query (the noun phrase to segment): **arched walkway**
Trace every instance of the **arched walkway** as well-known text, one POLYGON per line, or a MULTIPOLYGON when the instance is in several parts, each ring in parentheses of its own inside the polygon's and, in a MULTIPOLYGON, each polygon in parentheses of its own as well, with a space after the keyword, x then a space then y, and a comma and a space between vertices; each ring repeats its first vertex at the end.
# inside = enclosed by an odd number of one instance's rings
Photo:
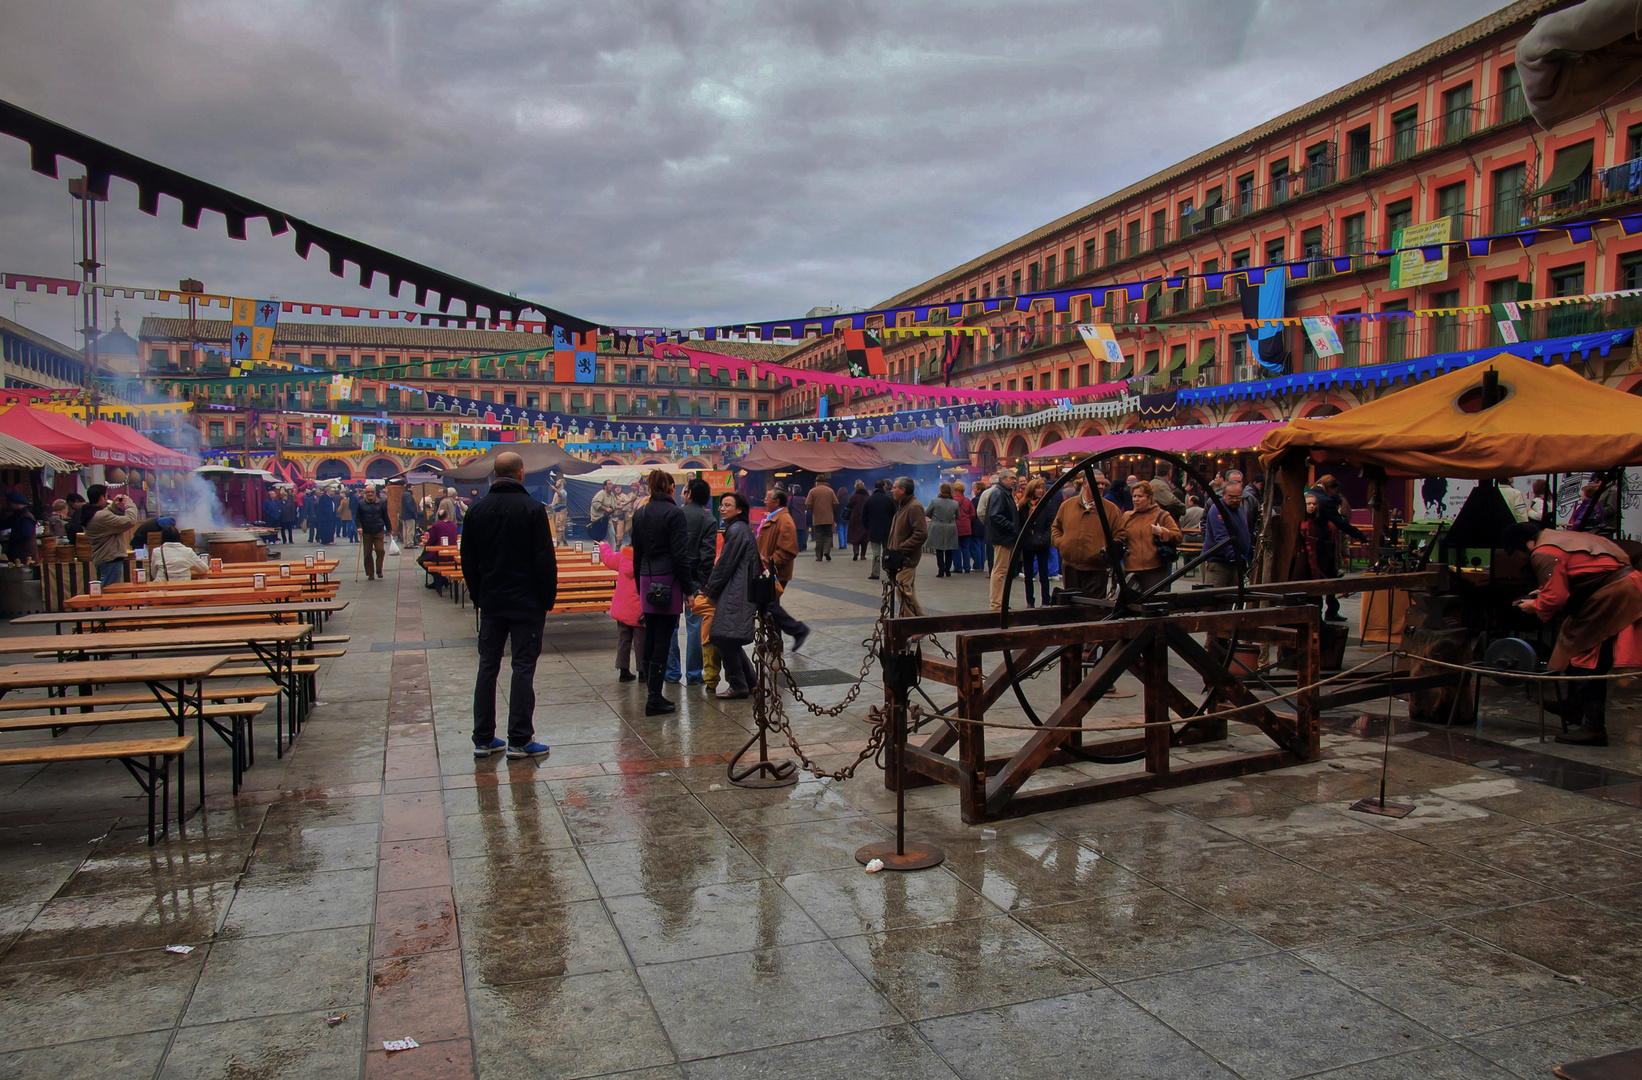
POLYGON ((346 462, 335 458, 326 458, 319 463, 314 472, 314 479, 318 481, 339 480, 351 480, 353 475, 352 469, 346 462))
POLYGON ((367 463, 364 476, 368 479, 386 479, 400 473, 402 469, 398 460, 386 457, 379 457, 367 463))

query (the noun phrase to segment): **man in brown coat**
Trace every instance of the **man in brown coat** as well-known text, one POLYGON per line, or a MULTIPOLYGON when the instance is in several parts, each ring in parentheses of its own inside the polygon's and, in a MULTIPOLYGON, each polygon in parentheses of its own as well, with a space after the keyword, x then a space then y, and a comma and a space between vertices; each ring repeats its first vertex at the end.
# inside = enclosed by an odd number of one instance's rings
MULTIPOLYGON (((771 488, 765 496, 766 515, 759 525, 756 541, 760 557, 775 575, 783 590, 791 579, 797 552, 796 528, 788 508, 788 492, 782 488, 771 488)), ((786 612, 779 598, 768 608, 779 630, 794 637, 793 651, 797 653, 810 632, 809 627, 786 612)))
POLYGON ((815 540, 816 559, 829 561, 836 530, 836 513, 838 497, 828 482, 828 474, 819 474, 815 485, 805 498, 805 505, 809 513, 815 540))
POLYGON ((1115 542, 1121 530, 1123 512, 1090 485, 1084 483, 1076 496, 1063 500, 1051 527, 1051 542, 1059 553, 1064 586, 1067 591, 1101 596, 1109 568, 1106 545, 1115 542))
POLYGON ((915 571, 928 535, 927 517, 923 506, 915 497, 915 483, 910 477, 900 477, 895 482, 892 493, 900 508, 892 523, 884 558, 885 572, 900 598, 899 615, 920 616, 924 614, 915 594, 915 571))

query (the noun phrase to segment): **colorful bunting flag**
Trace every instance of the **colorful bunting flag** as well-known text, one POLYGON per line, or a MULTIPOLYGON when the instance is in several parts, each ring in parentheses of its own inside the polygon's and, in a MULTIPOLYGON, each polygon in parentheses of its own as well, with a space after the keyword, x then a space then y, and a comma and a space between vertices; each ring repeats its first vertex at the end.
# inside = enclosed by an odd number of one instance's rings
POLYGON ((888 370, 878 338, 867 331, 850 329, 844 332, 846 358, 852 375, 858 378, 870 376, 887 376, 888 370))

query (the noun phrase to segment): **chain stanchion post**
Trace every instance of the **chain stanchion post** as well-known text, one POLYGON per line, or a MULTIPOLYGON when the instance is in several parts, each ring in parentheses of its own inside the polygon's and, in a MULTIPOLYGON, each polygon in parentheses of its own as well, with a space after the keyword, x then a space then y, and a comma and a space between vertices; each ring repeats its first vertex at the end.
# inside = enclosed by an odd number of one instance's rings
POLYGON ((772 761, 769 756, 767 733, 770 729, 770 708, 772 695, 779 694, 774 666, 770 663, 771 635, 770 616, 762 607, 755 615, 755 678, 752 693, 755 733, 732 758, 727 767, 727 780, 736 786, 755 789, 777 788, 795 785, 798 779, 798 766, 792 760, 772 761), (742 767, 737 766, 756 743, 758 751, 757 759, 742 767))
POLYGON ((945 851, 933 845, 917 842, 908 843, 905 838, 905 780, 903 754, 908 736, 908 716, 910 691, 916 680, 921 661, 918 652, 892 652, 887 647, 878 655, 888 695, 887 738, 885 760, 886 775, 893 777, 896 796, 896 840, 862 846, 855 854, 856 861, 865 865, 879 860, 884 870, 909 871, 937 866, 945 860, 945 851))

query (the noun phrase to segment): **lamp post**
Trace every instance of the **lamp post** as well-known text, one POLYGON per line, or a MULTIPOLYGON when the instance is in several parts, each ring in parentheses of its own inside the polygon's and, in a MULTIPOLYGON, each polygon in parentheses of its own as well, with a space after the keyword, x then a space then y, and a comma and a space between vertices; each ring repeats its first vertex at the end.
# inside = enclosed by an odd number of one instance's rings
POLYGON ((68 180, 68 190, 80 205, 81 258, 78 263, 82 272, 82 311, 85 363, 88 375, 88 410, 90 420, 97 420, 101 402, 98 309, 95 286, 102 263, 98 259, 97 236, 97 203, 106 201, 106 193, 97 193, 88 176, 68 180))

